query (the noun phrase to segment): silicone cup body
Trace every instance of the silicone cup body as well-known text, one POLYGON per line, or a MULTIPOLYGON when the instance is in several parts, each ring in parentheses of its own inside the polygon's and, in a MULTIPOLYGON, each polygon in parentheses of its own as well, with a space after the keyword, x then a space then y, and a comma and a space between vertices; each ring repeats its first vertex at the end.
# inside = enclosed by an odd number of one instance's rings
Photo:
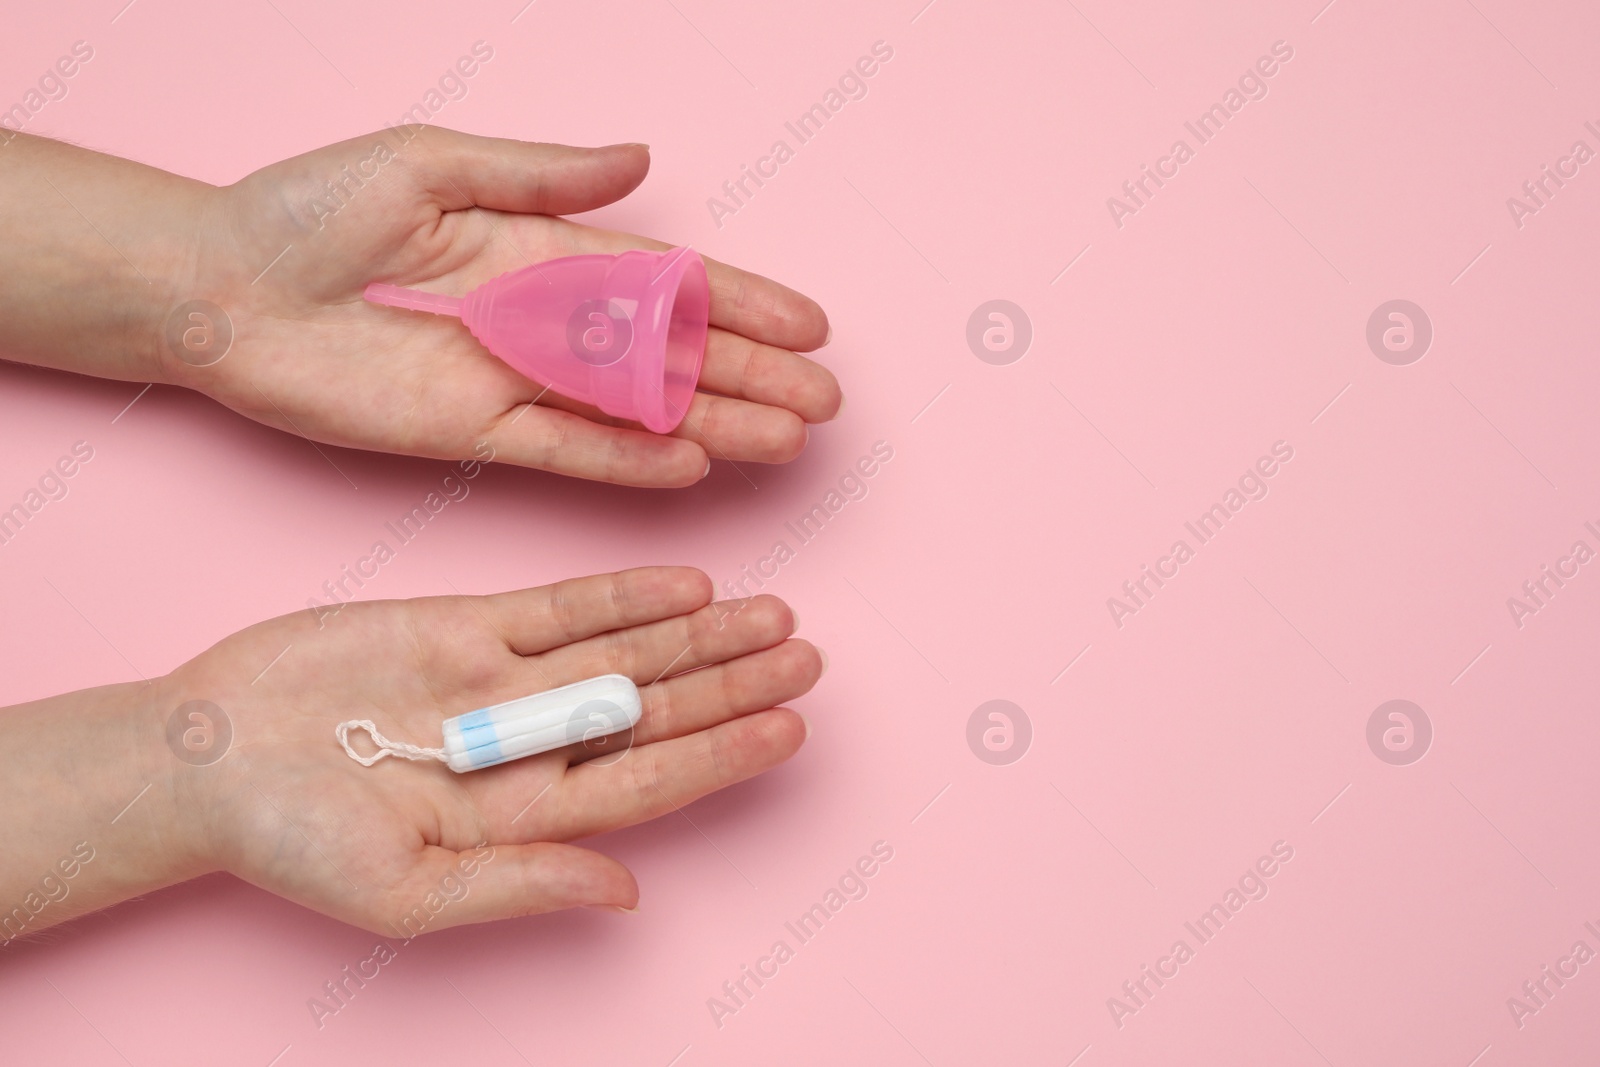
POLYGON ((498 276, 459 300, 375 283, 367 289, 368 300, 443 314, 457 314, 486 348, 521 373, 574 400, 593 404, 608 415, 639 422, 654 433, 672 432, 687 414, 703 362, 709 306, 709 286, 703 259, 688 247, 661 252, 634 250, 615 255, 583 255, 556 259, 498 276))

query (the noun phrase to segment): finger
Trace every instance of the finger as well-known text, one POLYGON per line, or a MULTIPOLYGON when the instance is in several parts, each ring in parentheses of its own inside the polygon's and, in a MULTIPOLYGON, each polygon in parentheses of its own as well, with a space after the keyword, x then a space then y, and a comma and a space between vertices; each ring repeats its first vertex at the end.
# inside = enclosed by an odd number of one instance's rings
POLYGON ((550 585, 474 598, 477 606, 516 654, 530 656, 622 628, 634 627, 694 612, 708 604, 713 594, 711 581, 702 571, 687 567, 646 567, 567 580, 550 585))
POLYGON ((569 771, 559 787, 560 803, 547 810, 545 818, 555 818, 552 836, 565 840, 600 833, 641 822, 671 812, 709 793, 764 772, 792 756, 804 742, 808 729, 802 717, 788 708, 777 708, 756 712, 691 735, 637 747, 620 760, 583 763, 569 771))
POLYGON ((801 352, 811 351, 826 344, 832 334, 826 315, 815 301, 773 280, 706 258, 711 299, 710 320, 712 325, 738 333, 760 342, 801 352))
POLYGON ((766 595, 743 601, 720 601, 672 618, 625 629, 616 629, 597 637, 559 647, 539 657, 537 667, 553 677, 576 680, 608 673, 619 673, 631 678, 641 687, 655 682, 668 672, 677 674, 774 646, 795 632, 794 612, 779 598, 766 595))
POLYGON ((671 435, 696 444, 710 456, 729 461, 787 463, 798 457, 808 442, 809 432, 804 419, 789 410, 697 391, 682 422, 671 435))
MULTIPOLYGON (((710 293, 710 325, 734 332, 759 342, 800 352, 811 351, 826 344, 831 334, 826 314, 814 300, 771 279, 736 268, 704 256, 707 268, 710 293)), ((648 238, 573 224, 571 242, 574 251, 615 253, 634 248, 665 250, 671 245, 648 238)))
MULTIPOLYGON (((702 455, 733 462, 786 463, 798 457, 808 440, 808 429, 801 417, 789 410, 703 392, 696 392, 681 422, 671 433, 671 438, 693 443, 702 455)), ((637 424, 606 415, 590 405, 551 393, 541 399, 540 404, 577 415, 596 425, 625 427, 632 432, 640 432, 637 424)))
POLYGON ((505 412, 487 432, 498 461, 614 484, 639 487, 682 487, 698 483, 709 471, 709 462, 705 449, 695 442, 625 427, 604 425, 559 407, 566 403, 547 392, 539 405, 524 404, 505 412))
POLYGON ((649 151, 644 145, 628 144, 586 148, 473 135, 440 127, 406 125, 395 130, 403 139, 409 133, 424 151, 417 176, 439 207, 449 211, 475 206, 510 212, 556 215, 589 211, 623 198, 642 182, 650 165, 649 151))
POLYGON ((724 395, 793 411, 808 423, 826 422, 836 416, 842 403, 842 393, 835 375, 821 364, 789 351, 751 340, 747 337, 721 329, 709 331, 699 388, 724 395))
POLYGON ((400 937, 467 924, 547 912, 584 905, 607 905, 634 910, 639 896, 636 880, 622 863, 593 851, 568 844, 543 842, 520 845, 493 845, 461 852, 428 845, 403 883, 391 896, 398 901, 394 913, 379 920, 390 932, 400 937))
POLYGON ((646 687, 641 693, 644 706, 641 721, 633 730, 632 744, 637 746, 689 735, 737 717, 789 702, 811 691, 823 673, 823 660, 817 649, 807 641, 795 639, 646 687))

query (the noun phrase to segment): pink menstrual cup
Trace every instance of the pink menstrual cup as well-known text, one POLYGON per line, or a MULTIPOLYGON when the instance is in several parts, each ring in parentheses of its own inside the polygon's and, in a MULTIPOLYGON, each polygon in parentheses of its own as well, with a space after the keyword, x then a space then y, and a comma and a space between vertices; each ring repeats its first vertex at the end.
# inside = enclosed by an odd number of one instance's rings
POLYGON ((655 433, 670 433, 685 417, 700 373, 707 333, 709 298, 707 273, 701 256, 686 246, 662 252, 634 250, 615 255, 581 255, 555 259, 495 277, 460 299, 374 282, 363 293, 369 302, 459 317, 484 346, 517 371, 571 399, 593 404, 609 415, 636 421, 655 433))

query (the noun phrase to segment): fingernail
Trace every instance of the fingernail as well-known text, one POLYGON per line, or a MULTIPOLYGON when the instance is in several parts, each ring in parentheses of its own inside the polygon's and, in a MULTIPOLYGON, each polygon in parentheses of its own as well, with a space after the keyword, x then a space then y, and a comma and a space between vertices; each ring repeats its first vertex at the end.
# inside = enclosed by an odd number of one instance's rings
POLYGON ((609 910, 625 914, 638 914, 639 908, 637 905, 631 909, 614 904, 596 904, 586 906, 598 910, 609 910))
POLYGON ((701 476, 702 480, 710 474, 712 466, 712 461, 708 455, 706 466, 701 476))
POLYGON ((804 713, 797 712, 795 713, 801 717, 805 730, 804 740, 808 740, 812 732, 811 725, 809 719, 804 713))
POLYGON ((830 322, 828 329, 821 347, 825 347, 830 343, 833 333, 833 331, 830 322))
POLYGON ((847 396, 841 394, 841 400, 833 418, 835 420, 841 416, 845 408, 847 400, 847 396))
POLYGON ((827 652, 823 649, 817 647, 817 651, 822 661, 822 669, 819 674, 819 678, 827 673, 830 662, 827 652))
POLYGON ((651 146, 648 144, 640 142, 631 142, 624 145, 628 147, 641 147, 648 151, 649 151, 651 146))
POLYGON ((800 623, 799 622, 798 612, 791 607, 792 625, 791 633, 798 631, 800 623))

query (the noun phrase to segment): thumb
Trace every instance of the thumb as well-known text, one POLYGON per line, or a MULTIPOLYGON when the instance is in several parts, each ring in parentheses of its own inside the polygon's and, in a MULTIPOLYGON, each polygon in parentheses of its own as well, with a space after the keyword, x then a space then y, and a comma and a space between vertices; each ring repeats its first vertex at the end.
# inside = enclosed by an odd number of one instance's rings
POLYGON ((399 937, 466 924, 547 912, 584 905, 609 905, 632 910, 640 898, 634 877, 622 863, 590 850, 566 844, 542 842, 523 845, 488 845, 459 852, 435 846, 427 846, 397 894, 401 912, 386 922, 399 937))
POLYGON ((449 211, 474 206, 509 212, 562 215, 592 210, 625 197, 642 182, 651 164, 648 147, 639 143, 587 148, 479 136, 433 126, 398 126, 396 133, 425 148, 424 164, 416 170, 420 181, 441 208, 449 211))

